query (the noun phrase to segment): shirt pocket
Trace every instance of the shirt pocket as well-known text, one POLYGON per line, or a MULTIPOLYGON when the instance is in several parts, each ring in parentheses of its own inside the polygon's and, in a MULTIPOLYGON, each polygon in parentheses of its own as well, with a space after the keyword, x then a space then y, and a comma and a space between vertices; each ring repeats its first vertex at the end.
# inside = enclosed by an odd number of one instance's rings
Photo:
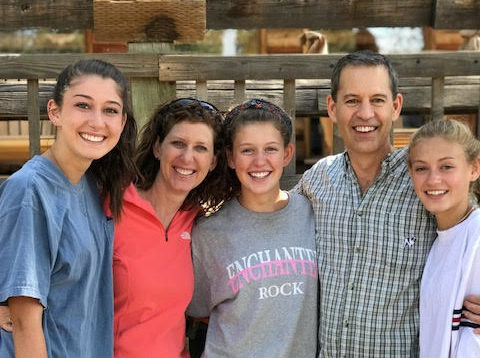
POLYGON ((428 225, 424 222, 422 223, 418 220, 425 220, 425 217, 420 217, 412 218, 412 216, 408 216, 396 213, 390 213, 388 223, 386 236, 391 239, 387 242, 386 257, 386 265, 396 270, 407 271, 420 279, 427 256, 431 246, 433 231, 428 229, 428 225))

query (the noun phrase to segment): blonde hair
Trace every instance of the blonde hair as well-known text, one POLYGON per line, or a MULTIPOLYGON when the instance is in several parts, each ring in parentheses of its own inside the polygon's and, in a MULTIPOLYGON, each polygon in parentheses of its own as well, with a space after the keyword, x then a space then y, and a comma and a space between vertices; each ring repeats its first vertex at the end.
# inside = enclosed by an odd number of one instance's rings
MULTIPOLYGON (((480 157, 480 142, 473 134, 469 127, 459 121, 453 120, 438 120, 434 121, 431 121, 422 126, 410 138, 408 150, 408 164, 411 168, 411 150, 423 139, 440 137, 446 140, 459 144, 463 149, 466 156, 467 162, 472 163, 480 157)), ((477 202, 480 203, 480 178, 471 184, 470 190, 477 202)))

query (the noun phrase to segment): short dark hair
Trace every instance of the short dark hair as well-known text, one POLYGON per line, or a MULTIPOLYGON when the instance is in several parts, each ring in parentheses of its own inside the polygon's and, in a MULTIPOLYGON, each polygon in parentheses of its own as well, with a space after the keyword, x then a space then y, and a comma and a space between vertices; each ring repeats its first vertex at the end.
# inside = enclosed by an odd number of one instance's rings
POLYGON ((341 73, 346 66, 382 66, 387 70, 389 77, 392 96, 394 97, 399 93, 398 86, 398 76, 393 66, 386 56, 381 54, 366 50, 364 51, 358 51, 347 55, 339 59, 333 70, 331 80, 331 95, 334 101, 337 102, 337 95, 339 88, 341 73))

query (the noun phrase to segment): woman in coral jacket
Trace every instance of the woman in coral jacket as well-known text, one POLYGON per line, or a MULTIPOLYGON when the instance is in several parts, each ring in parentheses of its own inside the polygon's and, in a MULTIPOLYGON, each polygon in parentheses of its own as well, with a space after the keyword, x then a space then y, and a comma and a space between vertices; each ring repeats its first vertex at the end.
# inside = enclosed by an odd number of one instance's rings
POLYGON ((216 207, 222 200, 223 169, 226 165, 223 156, 222 117, 214 106, 206 102, 184 97, 169 103, 160 108, 143 130, 136 160, 140 175, 137 181, 128 188, 125 194, 121 220, 115 223, 113 268, 115 305, 114 326, 115 337, 114 342, 115 358, 156 357, 175 358, 188 356, 185 346, 185 311, 193 292, 193 275, 190 232, 195 218, 204 214, 207 209, 216 207))

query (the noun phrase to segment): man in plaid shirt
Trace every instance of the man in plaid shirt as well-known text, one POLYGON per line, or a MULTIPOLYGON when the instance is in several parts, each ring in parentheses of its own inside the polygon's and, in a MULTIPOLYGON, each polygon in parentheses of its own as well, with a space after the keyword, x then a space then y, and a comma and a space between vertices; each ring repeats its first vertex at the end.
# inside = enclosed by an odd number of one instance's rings
MULTIPOLYGON (((322 159, 304 174, 296 188, 311 200, 315 212, 320 286, 319 325, 319 357, 418 357, 419 305, 420 281, 425 261, 436 234, 435 220, 423 207, 415 194, 408 174, 405 149, 394 151, 390 139, 392 124, 400 115, 403 99, 398 91, 397 76, 388 59, 381 55, 370 52, 358 52, 342 57, 333 70, 331 92, 327 102, 329 116, 337 125, 347 152, 322 159)), ((480 313, 480 297, 474 297, 465 305, 473 312, 480 313)), ((480 323, 479 315, 473 318, 480 323)))

